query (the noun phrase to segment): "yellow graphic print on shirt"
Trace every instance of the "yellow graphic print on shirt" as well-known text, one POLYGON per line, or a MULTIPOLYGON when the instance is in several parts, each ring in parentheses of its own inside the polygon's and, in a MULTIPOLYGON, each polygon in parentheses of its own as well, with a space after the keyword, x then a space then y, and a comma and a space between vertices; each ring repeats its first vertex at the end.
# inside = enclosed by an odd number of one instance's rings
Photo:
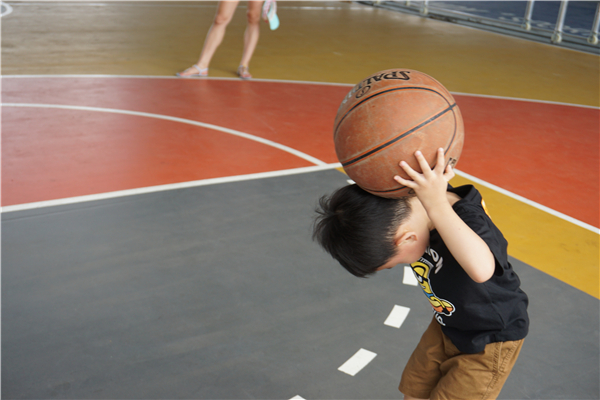
POLYGON ((448 316, 452 315, 455 310, 454 304, 446 300, 438 298, 435 294, 430 284, 429 277, 431 267, 423 262, 419 261, 412 264, 410 264, 422 289, 427 296, 432 306, 437 313, 448 316))

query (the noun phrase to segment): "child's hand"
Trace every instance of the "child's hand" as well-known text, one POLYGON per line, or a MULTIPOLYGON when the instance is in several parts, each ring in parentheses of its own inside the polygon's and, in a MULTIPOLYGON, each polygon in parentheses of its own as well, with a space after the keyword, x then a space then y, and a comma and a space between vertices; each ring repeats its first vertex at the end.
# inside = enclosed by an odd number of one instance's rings
POLYGON ((393 177, 397 182, 414 190, 418 198, 425 209, 431 222, 454 257, 471 278, 476 282, 482 283, 490 279, 495 270, 495 258, 487 244, 457 215, 450 204, 447 194, 448 181, 454 177, 454 172, 450 166, 445 168, 444 149, 439 149, 437 155, 437 163, 432 171, 421 152, 416 152, 415 156, 418 161, 423 173, 419 173, 414 170, 405 162, 401 162, 400 165, 412 180, 405 180, 398 176, 393 177))
POLYGON ((454 171, 449 164, 445 169, 445 162, 444 151, 441 147, 437 153, 437 163, 433 170, 430 167, 420 151, 415 152, 415 156, 423 172, 419 173, 413 169, 404 161, 400 162, 399 164, 412 180, 407 180, 398 176, 393 177, 399 183, 414 190, 425 209, 429 211, 435 207, 448 204, 448 200, 446 194, 448 182, 455 176, 454 171))

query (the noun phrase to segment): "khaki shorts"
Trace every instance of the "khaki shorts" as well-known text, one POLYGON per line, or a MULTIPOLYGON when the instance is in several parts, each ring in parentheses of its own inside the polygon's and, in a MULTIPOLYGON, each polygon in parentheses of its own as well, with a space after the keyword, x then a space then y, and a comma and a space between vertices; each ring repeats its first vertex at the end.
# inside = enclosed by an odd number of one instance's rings
POLYGON ((499 394, 515 363, 522 346, 523 340, 492 343, 487 345, 483 352, 474 354, 462 353, 455 347, 447 336, 443 333, 440 324, 434 319, 423 335, 420 342, 410 358, 402 375, 399 390, 405 395, 423 399, 439 400, 446 399, 456 400, 495 399, 499 394))

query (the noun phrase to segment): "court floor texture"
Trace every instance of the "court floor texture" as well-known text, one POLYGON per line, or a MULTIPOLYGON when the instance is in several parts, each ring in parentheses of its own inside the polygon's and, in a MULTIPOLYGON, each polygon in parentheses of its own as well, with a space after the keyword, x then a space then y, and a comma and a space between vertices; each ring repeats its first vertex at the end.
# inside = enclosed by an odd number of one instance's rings
POLYGON ((354 84, 377 71, 393 68, 415 69, 434 76, 453 93, 465 121, 465 144, 452 185, 474 184, 482 193, 493 219, 508 239, 510 259, 530 300, 530 331, 518 361, 499 399, 598 399, 600 395, 599 301, 600 61, 598 56, 351 2, 277 2, 281 28, 271 32, 265 23, 250 69, 255 78, 246 82, 235 77, 245 26, 245 1, 241 3, 210 66, 209 78, 182 79, 173 75, 196 61, 216 8, 216 2, 8 2, 2 21, 2 299, 2 399, 402 399, 397 387, 403 367, 431 319, 431 307, 404 265, 362 280, 348 274, 310 239, 317 198, 348 183, 332 148, 332 124, 339 104, 354 84))

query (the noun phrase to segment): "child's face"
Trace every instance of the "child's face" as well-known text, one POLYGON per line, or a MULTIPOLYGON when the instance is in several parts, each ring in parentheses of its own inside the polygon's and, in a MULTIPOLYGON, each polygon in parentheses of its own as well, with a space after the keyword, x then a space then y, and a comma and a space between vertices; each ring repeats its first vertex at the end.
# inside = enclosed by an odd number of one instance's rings
POLYGON ((394 267, 400 264, 411 264, 419 260, 424 253, 429 243, 429 232, 428 230, 423 234, 427 237, 414 242, 405 244, 404 246, 397 246, 396 248, 397 250, 395 256, 390 259, 387 263, 377 269, 378 270, 389 269, 394 267))

